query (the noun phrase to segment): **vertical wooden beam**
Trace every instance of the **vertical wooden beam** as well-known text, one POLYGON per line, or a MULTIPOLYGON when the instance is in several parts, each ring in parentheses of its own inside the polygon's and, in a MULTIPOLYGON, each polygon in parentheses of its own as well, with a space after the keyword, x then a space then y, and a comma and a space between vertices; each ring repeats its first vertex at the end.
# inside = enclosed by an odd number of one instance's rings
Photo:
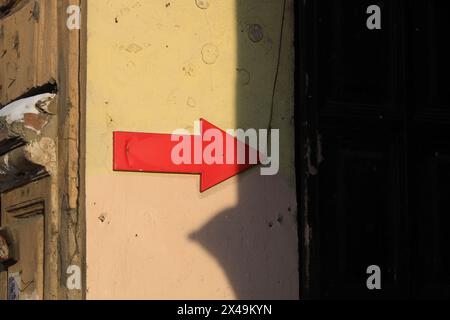
POLYGON ((60 0, 58 4, 58 42, 59 62, 58 66, 59 90, 59 125, 58 134, 59 140, 58 144, 59 148, 58 155, 59 161, 57 191, 61 215, 60 226, 60 253, 61 273, 59 299, 84 299, 84 287, 80 290, 68 290, 65 285, 67 278, 66 270, 70 266, 74 265, 84 269, 84 241, 85 231, 84 215, 80 206, 80 136, 80 110, 81 105, 80 92, 83 83, 81 74, 80 55, 81 34, 84 30, 68 30, 67 25, 67 8, 71 5, 81 6, 80 0, 60 0))

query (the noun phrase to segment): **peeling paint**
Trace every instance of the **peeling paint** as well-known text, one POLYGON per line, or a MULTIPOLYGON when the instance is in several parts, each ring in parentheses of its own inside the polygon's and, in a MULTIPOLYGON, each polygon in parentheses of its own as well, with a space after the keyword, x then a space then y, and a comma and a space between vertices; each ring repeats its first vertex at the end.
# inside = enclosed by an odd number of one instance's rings
POLYGON ((26 158, 30 161, 34 163, 43 166, 51 174, 56 174, 56 145, 54 140, 47 137, 45 137, 37 141, 33 142, 26 146, 25 150, 26 154, 26 158))
POLYGON ((126 49, 127 52, 131 53, 135 53, 135 54, 143 50, 143 47, 135 43, 131 43, 133 44, 128 45, 126 49))
POLYGON ((322 152, 322 148, 321 135, 317 133, 316 142, 315 151, 314 155, 312 149, 309 137, 306 142, 306 153, 304 157, 307 162, 307 164, 308 174, 314 176, 318 174, 319 170, 319 166, 324 160, 324 158, 322 152))
POLYGON ((0 118, 4 118, 8 124, 12 124, 14 122, 23 122, 24 120, 25 114, 30 114, 48 113, 48 107, 55 97, 55 94, 46 93, 23 99, 10 103, 0 110, 0 118))
POLYGON ((198 8, 205 10, 209 8, 210 6, 210 0, 195 0, 195 2, 198 8))
POLYGON ((196 106, 196 100, 192 97, 188 97, 187 101, 187 105, 192 108, 195 108, 196 106))
POLYGON ((209 44, 205 44, 202 49, 202 59, 205 64, 215 64, 219 56, 219 50, 217 46, 211 43, 207 43, 209 44))
POLYGON ((245 86, 250 84, 251 79, 251 75, 249 71, 247 69, 243 68, 237 68, 238 76, 239 83, 240 83, 245 86))
POLYGON ((262 26, 258 24, 251 24, 248 29, 248 34, 249 38, 252 42, 257 43, 261 41, 264 37, 264 32, 262 26))

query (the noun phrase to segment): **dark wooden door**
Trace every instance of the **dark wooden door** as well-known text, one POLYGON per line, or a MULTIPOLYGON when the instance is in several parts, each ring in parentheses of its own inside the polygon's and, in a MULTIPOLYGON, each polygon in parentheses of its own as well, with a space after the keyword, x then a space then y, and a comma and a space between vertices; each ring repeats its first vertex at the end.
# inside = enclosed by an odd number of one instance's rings
POLYGON ((414 296, 428 298, 450 298, 450 123, 450 82, 449 78, 450 66, 450 48, 448 41, 450 2, 441 0, 407 1, 406 29, 405 42, 407 52, 406 61, 407 94, 405 100, 408 107, 408 143, 409 211, 411 216, 413 253, 411 264, 414 276, 412 286, 414 296))
POLYGON ((304 287, 306 296, 326 298, 368 298, 449 297, 450 268, 450 182, 450 98, 447 75, 449 67, 446 39, 446 15, 450 9, 449 2, 428 0, 414 1, 321 0, 307 1, 301 9, 305 30, 301 38, 304 44, 303 62, 300 77, 305 77, 302 101, 306 110, 300 113, 308 129, 302 131, 304 159, 302 196, 308 200, 302 211, 309 238, 304 247, 310 258, 305 264, 304 287), (369 290, 366 285, 367 269, 371 264, 381 268, 381 290, 369 290), (371 30, 366 27, 367 9, 371 5, 378 5, 381 10, 381 30, 371 30))

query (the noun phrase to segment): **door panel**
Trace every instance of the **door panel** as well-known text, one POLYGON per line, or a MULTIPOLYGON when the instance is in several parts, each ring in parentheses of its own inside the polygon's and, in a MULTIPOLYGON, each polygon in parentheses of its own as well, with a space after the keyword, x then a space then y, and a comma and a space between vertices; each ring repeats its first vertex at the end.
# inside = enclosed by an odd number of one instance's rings
POLYGON ((428 298, 450 298, 450 240, 449 235, 450 221, 449 217, 450 203, 450 112, 449 78, 450 66, 448 58, 450 51, 447 43, 448 33, 448 13, 450 9, 450 2, 441 0, 421 0, 417 1, 408 1, 405 8, 407 19, 405 36, 407 48, 407 94, 405 98, 408 109, 408 116, 409 200, 412 233, 411 244, 413 255, 411 262, 413 296, 428 298))
MULTIPOLYGON (((370 0, 324 0, 319 2, 318 14, 319 52, 322 62, 318 65, 321 70, 321 97, 328 102, 340 103, 340 110, 345 109, 354 104, 361 106, 378 105, 388 105, 391 101, 392 93, 394 89, 393 82, 393 61, 392 29, 387 28, 374 32, 365 28, 366 8, 374 3, 370 0)), ((377 1, 385 14, 382 17, 383 22, 391 24, 394 1, 377 1)), ((324 104, 321 108, 328 106, 324 104)))
MULTIPOLYGON (((410 206, 414 235, 412 241, 412 245, 415 250, 412 263, 416 277, 414 284, 414 295, 426 298, 450 298, 450 220, 449 216, 450 204, 450 145, 442 135, 444 131, 438 132, 434 135, 430 134, 433 130, 429 129, 427 134, 416 132, 415 136, 410 147, 411 160, 410 169, 410 187, 411 193, 410 206)), ((450 130, 445 133, 450 137, 450 130)))
POLYGON ((58 79, 57 64, 58 53, 57 48, 57 10, 57 1, 42 0, 32 1, 23 0, 5 17, 0 16, 0 55, 1 59, 0 68, 0 104, 4 105, 9 102, 21 96, 30 89, 46 84, 52 79, 58 79))
POLYGON ((14 245, 17 251, 17 262, 6 269, 3 273, 1 279, 0 288, 2 288, 3 298, 10 300, 37 300, 44 299, 44 280, 45 266, 44 262, 45 250, 45 227, 46 205, 49 188, 48 183, 48 178, 31 183, 21 188, 5 193, 1 195, 1 227, 9 230, 14 240, 14 245))
POLYGON ((401 154, 401 136, 396 136, 388 132, 379 131, 377 136, 372 135, 369 130, 356 130, 322 131, 324 135, 323 149, 325 158, 320 169, 319 187, 320 241, 321 259, 322 296, 330 298, 364 298, 398 294, 400 290, 399 282, 403 279, 399 276, 401 265, 399 261, 405 253, 400 250, 398 236, 401 229, 402 205, 399 201, 402 188, 401 181, 402 173, 400 169, 403 161, 401 154), (372 265, 378 265, 383 271, 383 295, 376 291, 368 291, 366 285, 366 269, 372 265))
POLYGON ((450 2, 442 0, 417 0, 407 2, 407 26, 406 31, 408 51, 408 79, 410 87, 409 94, 411 105, 411 110, 416 112, 416 116, 419 120, 430 113, 438 113, 447 117, 450 115, 450 92, 448 89, 450 84, 450 80, 448 76, 450 69, 450 62, 448 58, 450 54, 450 48, 448 45, 448 13, 450 10, 450 2))

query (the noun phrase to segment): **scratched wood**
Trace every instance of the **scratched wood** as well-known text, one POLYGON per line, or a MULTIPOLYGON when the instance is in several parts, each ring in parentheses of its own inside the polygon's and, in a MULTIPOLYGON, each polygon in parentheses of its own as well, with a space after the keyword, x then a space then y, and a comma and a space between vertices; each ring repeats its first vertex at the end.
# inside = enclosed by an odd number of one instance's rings
MULTIPOLYGON (((49 195, 48 191, 49 185, 49 178, 41 180, 1 195, 1 204, 2 226, 8 226, 17 240, 16 244, 19 248, 20 261, 9 268, 7 274, 9 278, 15 275, 21 276, 17 284, 20 292, 18 299, 23 300, 39 300, 44 299, 44 257, 46 249, 44 239, 45 230, 44 217, 49 214, 50 207, 48 205, 49 195)), ((3 289, 5 285, 5 272, 2 278, 3 289)))
POLYGON ((57 77, 57 49, 56 16, 57 6, 55 1, 41 0, 39 1, 26 1, 12 13, 7 16, 0 19, 0 104, 4 105, 22 94, 31 88, 42 85, 57 77))
MULTIPOLYGON (((0 107, 29 92, 31 88, 39 87, 50 82, 56 81, 58 90, 55 113, 56 122, 49 123, 47 135, 57 144, 57 169, 50 173, 48 192, 48 209, 45 219, 45 245, 46 249, 44 271, 44 299, 81 299, 84 293, 80 290, 69 291, 65 287, 67 266, 74 264, 83 268, 84 260, 83 244, 84 238, 84 212, 79 206, 79 194, 78 190, 81 183, 78 179, 80 142, 79 137, 81 97, 84 91, 82 75, 85 67, 80 65, 80 59, 86 63, 80 52, 80 42, 85 41, 84 30, 70 30, 66 27, 67 7, 74 4, 79 6, 80 0, 23 0, 5 16, 0 16, 0 107)), ((84 23, 86 18, 82 15, 84 23)))

